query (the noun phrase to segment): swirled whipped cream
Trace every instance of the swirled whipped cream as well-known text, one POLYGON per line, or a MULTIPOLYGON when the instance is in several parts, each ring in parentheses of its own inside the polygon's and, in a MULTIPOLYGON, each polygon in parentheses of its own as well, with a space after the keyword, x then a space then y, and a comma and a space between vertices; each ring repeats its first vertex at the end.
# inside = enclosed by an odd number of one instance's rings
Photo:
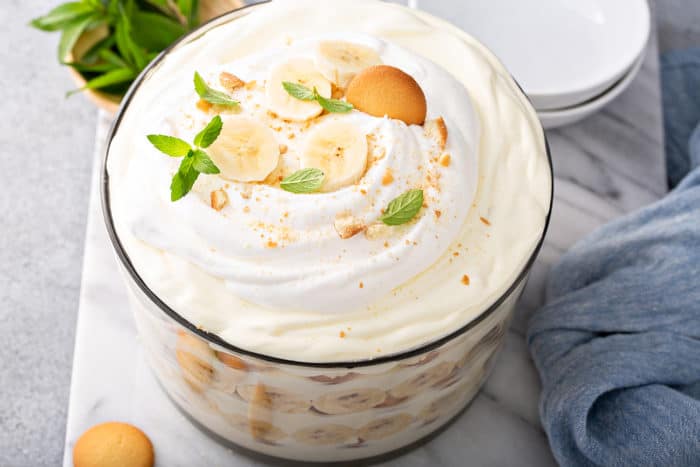
MULTIPOLYGON (((283 358, 306 361, 333 361, 371 358, 412 348, 441 337, 470 321, 507 290, 524 266, 540 238, 548 211, 551 182, 542 133, 532 110, 502 66, 479 44, 459 30, 427 15, 373 0, 328 2, 275 0, 232 22, 217 27, 196 40, 171 52, 141 86, 126 112, 109 150, 111 208, 117 232, 139 275, 162 300, 188 320, 239 347, 283 358), (321 44, 331 41, 353 44, 372 50, 383 64, 394 66, 414 77, 428 101, 426 125, 415 125, 354 110, 347 113, 319 113, 279 94, 273 74, 292 62, 294 70, 316 66, 325 73, 321 44), (223 172, 199 177, 190 194, 172 203, 168 187, 180 161, 160 153, 145 139, 147 134, 167 134, 191 141, 216 113, 222 117, 223 130, 210 152, 223 172), (423 189, 425 205, 410 223, 388 226, 379 220, 391 200, 412 189, 423 189), (280 181, 300 168, 316 164, 327 175, 320 193, 294 193, 280 189, 280 181), (211 87, 226 92, 241 104, 234 108, 202 105, 191 83, 196 70, 211 87), (237 151, 264 151, 259 164, 226 168, 226 161, 216 157, 227 146, 237 151), (337 170, 313 156, 332 147, 349 160, 337 170), (222 74, 238 78, 245 84, 227 90, 222 74), (435 129, 437 121, 444 122, 446 134, 435 129)), ((326 94, 347 84, 348 76, 336 73, 326 94)))

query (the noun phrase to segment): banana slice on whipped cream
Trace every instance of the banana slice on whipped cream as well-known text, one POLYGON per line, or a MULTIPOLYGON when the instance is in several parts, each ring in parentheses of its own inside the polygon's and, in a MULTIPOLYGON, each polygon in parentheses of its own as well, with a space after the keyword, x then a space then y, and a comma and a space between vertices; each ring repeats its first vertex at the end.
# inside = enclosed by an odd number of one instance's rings
POLYGON ((316 168, 321 170, 325 176, 321 191, 327 192, 336 190, 357 182, 364 174, 367 163, 368 144, 366 135, 358 126, 349 122, 340 120, 328 120, 319 124, 309 132, 300 158, 301 168, 316 168))
POLYGON ((252 182, 264 180, 277 166, 280 154, 279 149, 274 132, 266 125, 248 117, 238 116, 230 116, 225 118, 221 133, 214 143, 207 150, 211 158, 220 170, 222 178, 240 182, 252 182))
POLYGON ((317 68, 323 76, 341 88, 346 88, 349 83, 356 74, 365 68, 383 63, 377 51, 370 47, 364 45, 338 40, 324 40, 317 43, 314 52, 314 62, 317 68))
POLYGON ((265 85, 265 91, 268 109, 284 120, 299 121, 304 121, 320 115, 323 109, 315 100, 307 101, 298 99, 290 95, 283 87, 283 82, 290 82, 300 84, 311 90, 315 88, 320 95, 327 98, 331 97, 331 83, 320 73, 311 59, 303 58, 294 58, 274 66, 271 70, 265 85))

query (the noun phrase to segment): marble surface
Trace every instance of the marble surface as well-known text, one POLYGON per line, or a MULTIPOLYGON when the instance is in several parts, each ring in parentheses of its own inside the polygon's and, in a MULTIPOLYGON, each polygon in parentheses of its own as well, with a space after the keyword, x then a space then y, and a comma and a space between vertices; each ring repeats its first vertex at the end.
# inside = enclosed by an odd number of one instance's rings
MULTIPOLYGON (((524 338, 528 316, 543 302, 545 280, 548 270, 558 257, 578 239, 605 222, 659 198, 665 191, 656 45, 652 41, 641 73, 628 90, 610 106, 590 119, 570 127, 548 132, 555 168, 555 202, 549 234, 520 303, 494 372, 469 408, 441 433, 408 451, 373 461, 372 464, 420 465, 462 465, 466 458, 471 465, 512 465, 540 467, 555 464, 538 418, 539 379, 528 354, 524 338)), ((98 174, 94 172, 88 224, 64 461, 65 466, 71 466, 71 452, 75 439, 87 428, 102 421, 121 420, 136 424, 147 432, 155 444, 158 466, 220 465, 269 465, 283 462, 250 455, 219 445, 190 424, 165 397, 141 356, 141 349, 100 213, 97 191, 98 174)), ((108 120, 103 115, 98 126, 96 160, 101 154, 108 120)))

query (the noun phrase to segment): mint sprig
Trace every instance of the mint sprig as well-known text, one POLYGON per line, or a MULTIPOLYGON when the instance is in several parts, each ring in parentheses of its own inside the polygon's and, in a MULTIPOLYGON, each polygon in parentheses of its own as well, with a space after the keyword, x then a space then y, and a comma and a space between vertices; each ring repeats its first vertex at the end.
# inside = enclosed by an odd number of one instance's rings
POLYGON ((227 106, 237 106, 239 102, 230 98, 226 93, 214 89, 209 86, 206 83, 199 73, 195 71, 193 80, 195 89, 200 98, 212 104, 215 104, 227 106))
POLYGON ((177 172, 173 177, 170 185, 171 201, 177 201, 189 193, 200 174, 216 174, 221 173, 219 169, 203 149, 209 146, 218 138, 223 126, 223 122, 219 116, 215 116, 202 131, 197 134, 194 140, 194 147, 183 140, 172 136, 152 134, 146 136, 152 145, 161 152, 172 157, 183 157, 177 172))
POLYGON ((406 192, 392 200, 388 205, 384 213, 379 220, 388 225, 392 226, 401 225, 406 223, 413 219, 420 210, 423 204, 424 197, 422 189, 414 189, 406 192))
POLYGON ((314 168, 306 168, 297 171, 283 179, 280 184, 280 187, 286 191, 294 193, 311 193, 319 190, 325 177, 324 173, 320 169, 314 168))
POLYGON ((331 113, 346 113, 350 111, 354 108, 353 105, 345 101, 330 98, 326 98, 320 95, 315 87, 312 89, 300 84, 286 81, 281 83, 286 92, 294 98, 305 101, 316 101, 322 108, 331 113))

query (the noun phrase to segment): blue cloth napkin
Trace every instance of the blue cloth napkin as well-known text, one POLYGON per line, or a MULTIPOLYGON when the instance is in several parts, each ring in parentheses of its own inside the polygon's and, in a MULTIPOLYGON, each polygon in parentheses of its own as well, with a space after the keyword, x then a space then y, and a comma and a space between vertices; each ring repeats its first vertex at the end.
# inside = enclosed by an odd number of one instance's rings
POLYGON ((570 250, 552 271, 547 293, 548 303, 534 315, 530 324, 528 343, 543 383, 540 415, 556 460, 564 466, 700 466, 700 166, 700 48, 664 58, 664 99, 668 148, 669 179, 673 182, 682 179, 679 185, 661 201, 601 228, 570 250))

